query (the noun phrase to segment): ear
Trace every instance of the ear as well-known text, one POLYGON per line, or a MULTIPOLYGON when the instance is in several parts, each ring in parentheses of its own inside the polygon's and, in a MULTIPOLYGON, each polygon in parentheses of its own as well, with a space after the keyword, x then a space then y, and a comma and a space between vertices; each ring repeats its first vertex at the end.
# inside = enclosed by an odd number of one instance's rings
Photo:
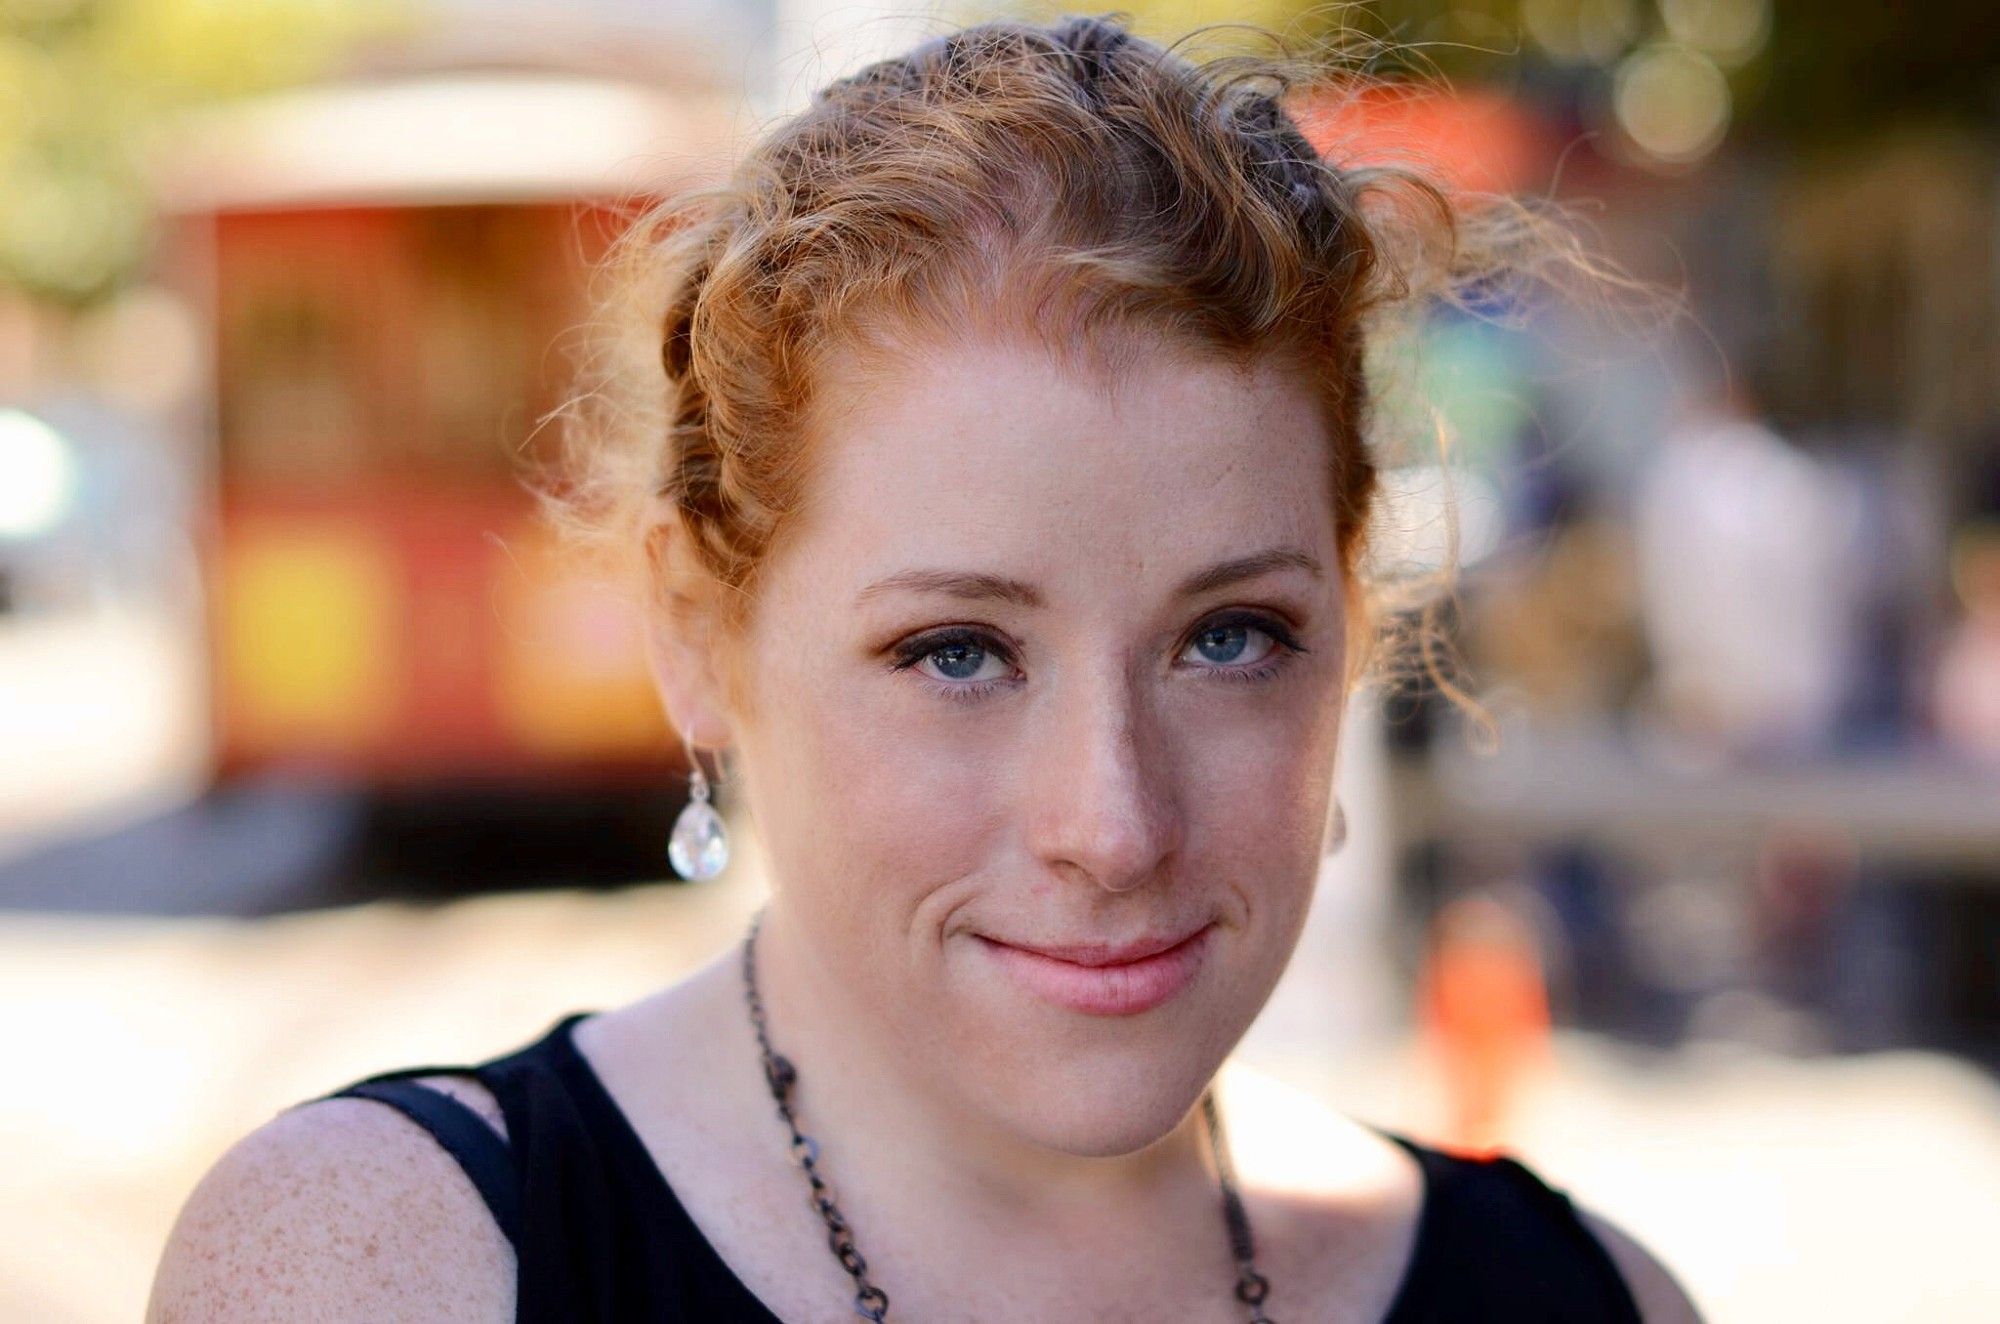
POLYGON ((671 726, 698 748, 719 749, 732 745, 734 736, 710 643, 713 636, 711 623, 696 612, 670 610, 665 604, 652 599, 647 608, 645 639, 648 667, 671 726))
MULTIPOLYGON (((699 748, 722 749, 734 743, 734 733, 720 678, 715 646, 718 636, 713 610, 683 594, 669 594, 652 583, 646 592, 644 642, 648 668, 672 728, 699 748)), ((657 556, 661 543, 652 541, 648 549, 657 556)), ((672 537, 656 527, 655 537, 672 537)), ((648 568, 657 573, 657 560, 648 568)))

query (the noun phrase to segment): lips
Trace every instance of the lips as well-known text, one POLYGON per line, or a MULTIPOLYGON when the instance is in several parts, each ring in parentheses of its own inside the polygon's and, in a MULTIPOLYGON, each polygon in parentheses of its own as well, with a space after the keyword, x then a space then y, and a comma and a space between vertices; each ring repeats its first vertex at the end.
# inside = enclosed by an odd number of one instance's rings
POLYGON ((1176 934, 1143 938, 1120 944, 1097 943, 1055 944, 1006 943, 1015 949, 1086 967, 1100 967, 1133 962, 1170 950, 1193 936, 1198 930, 1185 930, 1176 934))
POLYGON ((1014 944, 980 936, 980 945, 1013 980, 1026 991, 1069 1010, 1100 1016, 1134 1015, 1165 1004, 1191 984, 1206 958, 1214 925, 1206 924, 1191 933, 1149 936, 1120 943, 1014 944))

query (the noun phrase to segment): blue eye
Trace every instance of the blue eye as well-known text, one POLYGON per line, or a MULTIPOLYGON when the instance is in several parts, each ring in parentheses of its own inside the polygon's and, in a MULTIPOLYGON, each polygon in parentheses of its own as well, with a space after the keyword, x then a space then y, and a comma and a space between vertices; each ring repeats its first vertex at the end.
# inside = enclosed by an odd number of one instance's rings
POLYGON ((1241 661, 1253 633, 1260 634, 1265 633, 1245 624, 1232 623, 1209 627, 1197 636, 1193 646, 1202 653, 1205 660, 1218 665, 1231 665, 1241 661))
POLYGON ((932 650, 919 660, 933 661, 939 673, 952 681, 973 681, 985 662, 996 656, 977 643, 966 641, 954 641, 932 650))
MULTIPOLYGON (((1012 654, 989 632, 961 627, 920 636, 896 646, 892 671, 913 670, 939 694, 952 701, 974 701, 1013 681, 1012 654)), ((1292 655, 1308 652, 1283 621, 1260 613, 1219 617, 1207 623, 1190 640, 1181 657, 1197 671, 1228 682, 1255 683, 1273 679, 1292 655)))
POLYGON ((1005 682, 1008 670, 1008 659, 989 636, 981 632, 960 629, 920 637, 898 648, 894 670, 914 670, 932 681, 933 687, 954 699, 974 698, 1005 682), (996 664, 999 671, 982 676, 989 664, 996 664))

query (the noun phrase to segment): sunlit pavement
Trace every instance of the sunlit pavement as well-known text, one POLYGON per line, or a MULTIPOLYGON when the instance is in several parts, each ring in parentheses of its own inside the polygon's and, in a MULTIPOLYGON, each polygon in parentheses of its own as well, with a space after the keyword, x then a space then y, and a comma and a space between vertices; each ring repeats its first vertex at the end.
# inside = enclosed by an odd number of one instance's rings
MULTIPOLYGON (((8 1073, 0 1082, 0 1320, 105 1324, 139 1318, 153 1267, 174 1213, 199 1175, 233 1139, 289 1104, 388 1066, 476 1059, 523 1043, 563 1013, 635 999, 737 939, 757 898, 754 881, 698 888, 654 886, 609 893, 547 892, 468 900, 430 909, 387 903, 253 920, 0 916, 0 1007, 6 1012, 8 1073)), ((2000 1222, 2000 1092, 1978 1072, 1928 1053, 1802 1063, 1731 1049, 1643 1059, 1587 1035, 1557 1040, 1554 1072, 1523 1105, 1517 1149, 1549 1177, 1649 1240, 1716 1320, 1989 1321, 2000 1317, 2000 1269, 1990 1251, 2000 1222)), ((1317 1054, 1301 1043, 1292 1030, 1255 1030, 1241 1057, 1260 1072, 1318 1093, 1349 1112, 1424 1135, 1439 1115, 1433 1075, 1408 1041, 1317 1054)), ((1309 1143, 1309 1137, 1241 1136, 1238 1145, 1309 1143)), ((754 859, 731 870, 754 880, 754 859)))

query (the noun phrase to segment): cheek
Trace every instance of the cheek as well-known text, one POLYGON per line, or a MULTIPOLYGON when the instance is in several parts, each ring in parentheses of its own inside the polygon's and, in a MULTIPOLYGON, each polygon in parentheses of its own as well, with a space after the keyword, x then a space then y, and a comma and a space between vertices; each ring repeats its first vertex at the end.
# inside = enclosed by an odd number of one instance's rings
POLYGON ((847 783, 839 797, 846 818, 829 829, 840 834, 837 849, 845 867, 865 872, 870 880, 869 904, 877 910, 880 924, 906 931, 915 910, 956 881, 987 875, 1004 839, 1009 811, 1001 766, 949 736, 881 721, 852 732, 855 760, 837 772, 847 783))
POLYGON ((882 941, 908 926, 910 913, 939 887, 978 870, 1005 818, 1001 768, 971 735, 976 725, 949 720, 957 713, 926 713, 922 703, 894 693, 904 682, 869 679, 859 684, 801 684, 774 710, 760 748, 760 821, 764 819, 773 872, 795 890, 811 889, 797 901, 834 912, 837 927, 882 941))
POLYGON ((1175 717, 1185 808, 1204 853, 1227 851, 1229 857, 1269 868, 1307 852, 1316 857, 1323 833, 1342 714, 1339 691, 1327 685, 1302 684, 1282 701, 1261 707, 1197 700, 1175 717))

